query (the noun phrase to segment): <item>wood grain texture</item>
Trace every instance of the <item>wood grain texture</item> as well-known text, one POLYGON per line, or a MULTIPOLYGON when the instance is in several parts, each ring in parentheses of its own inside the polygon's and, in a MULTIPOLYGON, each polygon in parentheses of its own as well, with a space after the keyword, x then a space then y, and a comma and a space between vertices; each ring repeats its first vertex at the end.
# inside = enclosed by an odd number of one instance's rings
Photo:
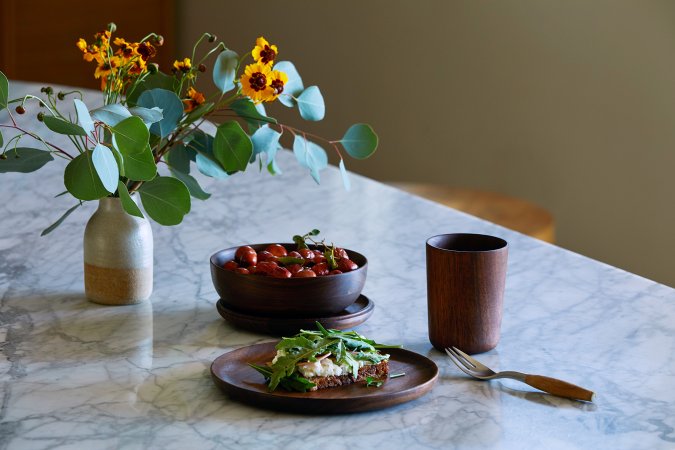
POLYGON ((427 282, 429 337, 433 346, 442 351, 447 347, 454 346, 470 354, 485 352, 495 347, 499 341, 502 312, 503 295, 506 275, 507 245, 502 239, 490 236, 474 234, 450 234, 432 237, 427 242, 427 282))
MULTIPOLYGON (((336 314, 343 310, 358 299, 365 284, 367 272, 367 259, 362 255, 354 251, 346 249, 351 259, 360 267, 356 270, 342 274, 311 278, 294 278, 282 279, 265 276, 243 275, 223 269, 223 263, 233 260, 238 246, 216 252, 210 259, 212 280, 215 288, 224 303, 238 311, 260 316, 313 317, 336 314)), ((253 244, 252 247, 257 251, 264 250, 269 244, 253 244)), ((282 244, 288 251, 297 249, 296 244, 282 244)))
POLYGON ((555 243, 555 220, 549 211, 531 202, 499 193, 465 188, 455 188, 438 184, 403 182, 391 183, 391 185, 408 192, 434 201, 533 237, 551 243, 555 243))
POLYGON ((300 317, 300 318, 272 316, 263 316, 244 313, 231 308, 220 300, 216 305, 219 314, 227 321, 238 328, 258 333, 268 334, 274 336, 287 336, 296 334, 302 329, 314 329, 319 321, 324 327, 342 330, 355 328, 370 318, 374 310, 374 303, 362 294, 357 300, 342 311, 332 316, 300 317))
POLYGON ((558 396, 571 399, 592 402, 595 396, 594 392, 564 381, 549 377, 537 375, 526 375, 525 379, 525 383, 543 391, 558 396))
POLYGON ((305 393, 289 392, 279 389, 269 392, 261 374, 249 367, 248 363, 263 365, 271 361, 275 354, 276 341, 241 348, 222 355, 215 360, 211 367, 212 377, 217 386, 234 399, 259 407, 311 414, 353 413, 390 407, 419 398, 432 389, 438 376, 438 368, 434 362, 419 354, 403 349, 386 349, 391 356, 389 368, 391 374, 405 372, 405 376, 386 380, 381 388, 365 387, 365 383, 359 383, 305 393))
POLYGON ((116 22, 118 29, 116 35, 132 40, 139 40, 151 32, 155 32, 164 36, 164 45, 159 49, 155 60, 163 71, 168 72, 175 57, 175 35, 174 24, 175 2, 171 0, 119 0, 107 7, 103 7, 88 0, 70 0, 66 2, 55 2, 48 0, 2 0, 0 19, 0 68, 10 79, 42 82, 46 84, 59 84, 99 89, 101 80, 95 80, 93 76, 95 65, 82 59, 82 53, 74 44, 81 37, 89 42, 95 33, 104 29, 109 22, 116 22))

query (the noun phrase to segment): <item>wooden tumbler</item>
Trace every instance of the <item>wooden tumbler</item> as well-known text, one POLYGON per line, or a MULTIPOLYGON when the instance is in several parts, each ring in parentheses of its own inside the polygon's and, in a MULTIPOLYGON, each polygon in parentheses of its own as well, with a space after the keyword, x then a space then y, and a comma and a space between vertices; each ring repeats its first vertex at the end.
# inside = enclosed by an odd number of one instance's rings
POLYGON ((470 354, 485 352, 494 348, 499 341, 507 263, 507 242, 497 237, 477 234, 445 234, 429 238, 426 243, 429 340, 436 349, 443 351, 447 347, 454 346, 470 354))

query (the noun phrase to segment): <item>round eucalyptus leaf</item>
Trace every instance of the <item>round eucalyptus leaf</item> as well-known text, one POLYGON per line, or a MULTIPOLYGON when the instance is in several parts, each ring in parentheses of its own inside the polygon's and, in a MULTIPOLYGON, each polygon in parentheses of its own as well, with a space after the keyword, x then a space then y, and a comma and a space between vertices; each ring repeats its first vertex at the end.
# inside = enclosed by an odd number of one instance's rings
POLYGON ((378 137, 370 125, 361 123, 352 125, 347 131, 340 142, 349 155, 357 159, 364 159, 369 157, 376 151, 378 144, 378 137))
POLYGON ((109 148, 101 144, 97 144, 92 153, 92 162, 101 181, 106 190, 110 193, 114 193, 117 188, 117 184, 119 180, 119 169, 115 157, 109 148))
POLYGON ((222 167, 218 162, 208 155, 200 153, 196 154, 196 164, 198 169, 201 173, 205 175, 213 178, 226 179, 230 176, 222 167))
POLYGON ((54 159, 50 152, 32 148, 18 147, 18 148, 5 151, 6 159, 0 159, 0 173, 15 172, 28 173, 38 170, 48 162, 54 159))
POLYGON ((163 138, 172 133, 176 127, 183 114, 183 104, 178 96, 172 91, 164 89, 151 89, 143 92, 138 99, 138 105, 150 109, 157 107, 162 111, 163 117, 160 121, 152 124, 150 128, 150 132, 163 138))
POLYGON ((93 136, 94 128, 94 123, 87 107, 82 101, 78 99, 74 99, 74 104, 77 114, 79 124, 82 128, 88 135, 93 136))
POLYGON ((83 128, 78 125, 68 121, 52 116, 45 116, 43 119, 44 124, 51 130, 57 133, 66 135, 77 136, 86 136, 87 134, 83 128))
POLYGON ((95 200, 105 197, 109 194, 101 181, 93 164, 91 151, 87 151, 74 158, 66 167, 64 173, 64 183, 67 190, 76 198, 82 200, 95 200))
POLYGON ((248 164, 253 150, 253 146, 251 140, 238 123, 234 121, 230 121, 222 124, 218 127, 213 144, 213 154, 215 158, 223 167, 227 172, 244 171, 248 164))
POLYGON ((159 88, 175 92, 181 82, 176 77, 165 74, 161 72, 156 72, 145 77, 141 83, 132 91, 127 93, 126 101, 128 105, 133 106, 137 105, 139 97, 143 92, 154 89, 159 88))
POLYGON ((295 66, 289 61, 280 61, 274 65, 274 70, 280 71, 286 73, 288 80, 284 87, 283 93, 277 98, 284 106, 291 107, 295 106, 296 102, 295 98, 305 89, 301 78, 295 66))
POLYGON ((127 108, 120 104, 109 104, 91 111, 91 117, 109 126, 113 127, 125 119, 132 116, 132 115, 127 108))
POLYGON ((129 108, 129 112, 133 115, 138 117, 142 119, 148 129, 153 123, 159 122, 163 118, 163 114, 161 109, 157 107, 147 108, 138 106, 129 108))
POLYGON ((267 125, 264 125, 257 130, 251 137, 251 141, 253 145, 253 153, 250 160, 252 160, 261 153, 272 154, 272 159, 279 145, 279 141, 281 134, 267 125))
POLYGON ((341 159, 339 164, 339 168, 345 189, 345 190, 349 191, 351 188, 351 182, 347 171, 343 159, 341 159))
POLYGON ((235 88, 234 80, 236 76, 236 71, 239 61, 239 56, 234 51, 226 50, 219 54, 214 65, 213 72, 213 81, 223 94, 235 88))
POLYGON ((140 209, 136 203, 131 197, 125 184, 118 180, 118 191, 122 206, 125 211, 129 214, 140 218, 144 218, 144 217, 140 209))
POLYGON ((137 153, 132 153, 124 156, 124 162, 125 176, 131 180, 140 181, 149 181, 155 178, 157 172, 157 168, 154 157, 149 145, 147 145, 143 152, 137 153))
POLYGON ((125 156, 135 153, 142 153, 148 145, 149 137, 148 129, 140 118, 135 116, 131 116, 123 120, 112 128, 114 143, 119 151, 125 156))
POLYGON ((0 70, 0 109, 6 108, 8 103, 8 80, 6 76, 0 70))
POLYGON ((196 179, 190 175, 186 173, 181 172, 177 170, 170 170, 171 174, 176 178, 183 182, 189 190, 191 196, 201 200, 205 200, 209 198, 211 194, 204 191, 201 187, 196 179))
POLYGON ((190 199, 190 194, 185 184, 173 177, 157 177, 151 181, 145 183, 140 187, 139 191, 144 209, 149 216, 158 223, 162 225, 176 225, 180 223, 185 215, 190 211, 191 204, 190 199))
POLYGON ((325 104, 321 92, 317 86, 310 86, 301 93, 297 98, 297 102, 300 114, 303 119, 310 121, 319 121, 323 119, 325 115, 325 104))

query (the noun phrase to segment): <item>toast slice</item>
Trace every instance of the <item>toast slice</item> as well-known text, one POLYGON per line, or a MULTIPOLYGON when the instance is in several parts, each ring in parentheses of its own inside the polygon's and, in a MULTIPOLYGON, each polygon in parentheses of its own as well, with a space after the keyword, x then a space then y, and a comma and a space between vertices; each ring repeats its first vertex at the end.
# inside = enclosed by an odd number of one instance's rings
POLYGON ((316 385, 310 389, 310 391, 347 385, 366 380, 367 377, 371 377, 378 380, 387 378, 389 373, 389 368, 388 361, 384 360, 377 364, 366 365, 360 368, 358 372, 358 376, 354 378, 353 374, 347 374, 336 376, 321 376, 308 378, 309 381, 316 385))

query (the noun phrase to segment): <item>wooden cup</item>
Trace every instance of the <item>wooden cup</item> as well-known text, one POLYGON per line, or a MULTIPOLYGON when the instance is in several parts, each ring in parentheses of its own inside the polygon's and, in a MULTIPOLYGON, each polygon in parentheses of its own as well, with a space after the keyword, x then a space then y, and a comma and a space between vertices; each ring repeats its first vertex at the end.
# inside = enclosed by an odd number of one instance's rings
POLYGON ((445 234, 429 238, 426 243, 429 340, 436 349, 443 351, 446 347, 454 346, 470 354, 485 352, 494 348, 499 341, 507 263, 507 242, 501 238, 477 234, 445 234))

